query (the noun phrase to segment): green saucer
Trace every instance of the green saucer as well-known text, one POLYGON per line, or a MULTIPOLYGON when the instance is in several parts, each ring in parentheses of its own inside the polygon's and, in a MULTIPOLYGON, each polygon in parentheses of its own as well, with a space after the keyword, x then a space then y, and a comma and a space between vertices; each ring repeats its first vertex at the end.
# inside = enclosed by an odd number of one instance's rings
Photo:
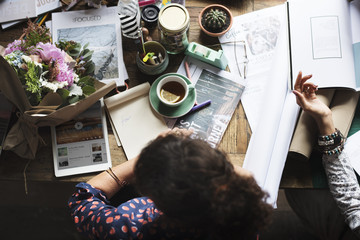
POLYGON ((196 90, 189 91, 189 93, 186 99, 181 104, 181 105, 174 107, 170 107, 162 103, 157 96, 156 91, 157 86, 160 80, 165 77, 172 75, 175 75, 180 77, 184 79, 189 84, 191 84, 191 81, 183 75, 175 73, 169 73, 161 76, 155 80, 150 89, 149 93, 149 97, 150 103, 152 107, 156 112, 165 117, 170 118, 176 118, 180 117, 184 115, 190 111, 194 105, 196 100, 196 90))

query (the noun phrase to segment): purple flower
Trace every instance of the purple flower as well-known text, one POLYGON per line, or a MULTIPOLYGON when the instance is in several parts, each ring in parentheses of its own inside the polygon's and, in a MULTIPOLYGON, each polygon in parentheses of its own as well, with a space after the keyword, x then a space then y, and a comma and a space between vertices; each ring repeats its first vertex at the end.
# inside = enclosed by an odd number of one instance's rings
POLYGON ((23 41, 24 40, 16 40, 12 42, 13 43, 8 44, 7 48, 5 50, 5 55, 9 54, 16 50, 24 51, 22 50, 24 50, 21 45, 22 45, 23 41))
POLYGON ((51 61, 55 61, 63 63, 65 58, 66 53, 62 50, 58 48, 54 45, 50 43, 43 43, 41 42, 37 44, 36 47, 38 50, 38 52, 44 62, 48 63, 51 61))

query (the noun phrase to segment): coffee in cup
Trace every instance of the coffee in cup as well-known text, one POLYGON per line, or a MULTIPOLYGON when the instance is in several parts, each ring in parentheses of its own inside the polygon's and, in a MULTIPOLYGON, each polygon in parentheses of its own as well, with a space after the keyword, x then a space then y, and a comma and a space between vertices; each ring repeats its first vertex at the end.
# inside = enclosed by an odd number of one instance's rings
POLYGON ((177 106, 181 104, 187 97, 189 92, 194 90, 194 86, 192 84, 188 84, 185 79, 179 76, 173 75, 164 78, 159 81, 157 88, 157 95, 161 102, 169 106, 177 106))

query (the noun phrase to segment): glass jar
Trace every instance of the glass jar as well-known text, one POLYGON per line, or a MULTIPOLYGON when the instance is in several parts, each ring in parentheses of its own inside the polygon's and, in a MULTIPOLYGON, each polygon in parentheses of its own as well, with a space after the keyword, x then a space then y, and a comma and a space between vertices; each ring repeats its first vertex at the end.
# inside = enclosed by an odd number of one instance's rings
POLYGON ((190 19, 189 14, 187 10, 184 6, 175 3, 171 3, 161 8, 158 19, 158 24, 160 36, 160 42, 165 48, 169 54, 177 54, 183 52, 187 47, 189 43, 188 39, 189 33, 190 19))

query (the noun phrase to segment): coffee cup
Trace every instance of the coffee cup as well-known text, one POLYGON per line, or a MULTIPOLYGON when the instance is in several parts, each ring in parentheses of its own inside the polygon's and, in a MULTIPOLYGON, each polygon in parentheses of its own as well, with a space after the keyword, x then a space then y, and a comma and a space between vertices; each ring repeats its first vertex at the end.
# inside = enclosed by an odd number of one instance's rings
POLYGON ((159 82, 156 90, 157 96, 162 103, 168 106, 174 107, 179 105, 184 102, 184 101, 187 97, 190 91, 194 91, 195 88, 193 84, 188 84, 188 82, 183 78, 179 76, 173 75, 162 78, 159 82))

